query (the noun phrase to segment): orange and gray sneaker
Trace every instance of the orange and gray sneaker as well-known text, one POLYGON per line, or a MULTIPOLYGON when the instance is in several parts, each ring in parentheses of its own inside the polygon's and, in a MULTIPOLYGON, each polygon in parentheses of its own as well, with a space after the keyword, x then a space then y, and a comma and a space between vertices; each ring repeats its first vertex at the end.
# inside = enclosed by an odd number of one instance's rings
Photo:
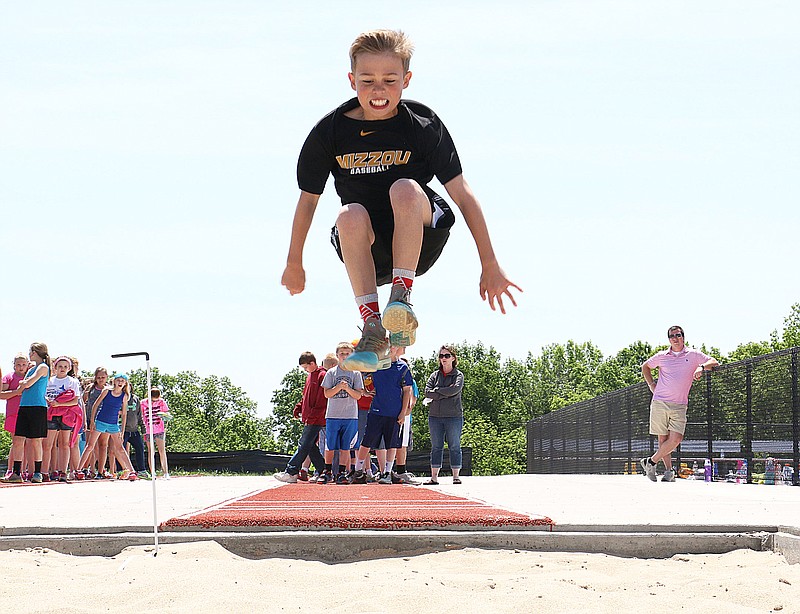
POLYGON ((390 296, 389 302, 383 313, 382 322, 384 328, 394 335, 391 345, 407 347, 415 342, 415 332, 418 326, 418 321, 411 307, 410 299, 410 291, 401 285, 393 285, 390 296))
POLYGON ((355 349, 354 353, 347 357, 342 363, 342 368, 351 371, 372 372, 390 367, 391 362, 389 358, 389 344, 386 331, 378 317, 367 318, 362 329, 362 336, 355 349))

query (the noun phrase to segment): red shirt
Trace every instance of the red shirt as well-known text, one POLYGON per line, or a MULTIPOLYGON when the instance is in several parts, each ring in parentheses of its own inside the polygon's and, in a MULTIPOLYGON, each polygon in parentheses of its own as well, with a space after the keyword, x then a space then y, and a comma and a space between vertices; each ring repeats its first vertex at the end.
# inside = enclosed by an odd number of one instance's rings
POLYGON ((325 416, 327 408, 327 399, 324 394, 321 384, 326 373, 325 369, 319 367, 308 375, 303 391, 301 405, 301 421, 307 425, 326 425, 325 416))

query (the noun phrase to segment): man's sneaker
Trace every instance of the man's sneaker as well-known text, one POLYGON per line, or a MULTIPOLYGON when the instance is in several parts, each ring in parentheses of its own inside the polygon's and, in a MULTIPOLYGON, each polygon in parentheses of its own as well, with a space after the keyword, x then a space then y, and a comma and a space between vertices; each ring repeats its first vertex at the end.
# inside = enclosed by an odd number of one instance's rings
POLYGON ((301 468, 298 474, 297 479, 300 481, 307 482, 309 481, 309 477, 308 472, 306 469, 301 468))
POLYGON ((42 473, 38 472, 34 472, 31 477, 30 481, 32 482, 30 483, 42 483, 43 481, 43 477, 42 473))
POLYGON ((369 483, 375 483, 380 476, 380 474, 367 474, 366 477, 366 482, 369 483))
POLYGON ((324 485, 333 482, 333 476, 331 472, 326 471, 319 475, 316 483, 324 485))
POLYGON ((414 330, 408 332, 402 332, 404 331, 390 333, 389 337, 390 339, 390 345, 394 347, 407 347, 414 344, 416 340, 416 331, 414 330))
POLYGON ((645 474, 651 481, 655 482, 657 481, 656 472, 656 465, 649 462, 649 458, 643 458, 640 460, 640 464, 645 474))
MULTIPOLYGON (((343 369, 351 371, 372 372, 379 370, 382 364, 386 364, 386 360, 389 356, 389 345, 386 331, 381 322, 378 318, 368 318, 362 330, 362 336, 354 352, 343 361, 341 365, 343 369)), ((390 362, 384 368, 388 368, 390 362)))
POLYGON ((384 472, 378 480, 379 485, 380 484, 389 484, 389 485, 393 483, 391 472, 384 472))
POLYGON ((66 473, 64 472, 59 472, 58 475, 58 481, 61 482, 68 483, 69 481, 66 473))
POLYGON ((137 477, 140 479, 150 480, 152 478, 151 477, 148 471, 144 470, 137 472, 137 477))
POLYGON ((12 473, 6 477, 2 478, 2 483, 12 483, 10 484, 18 483, 22 483, 23 479, 20 474, 12 473))
POLYGON ((405 340, 412 342, 411 338, 411 333, 415 331, 418 326, 418 321, 411 307, 409 290, 400 285, 393 285, 390 296, 389 302, 383 313, 382 320, 383 327, 392 333, 403 333, 406 335, 405 340))
POLYGON ((276 480, 287 483, 297 483, 297 476, 289 473, 285 471, 274 474, 273 476, 276 480))
POLYGON ((664 482, 675 482, 675 475, 673 470, 671 469, 666 469, 665 472, 662 477, 661 481, 664 482))
POLYGON ((317 483, 320 476, 317 474, 313 474, 315 475, 309 476, 309 482, 312 483, 317 483))
POLYGON ((339 473, 336 477, 335 481, 337 485, 349 485, 349 481, 347 475, 344 473, 339 473))
POLYGON ((362 470, 356 470, 351 479, 351 484, 367 484, 367 478, 366 473, 362 470))

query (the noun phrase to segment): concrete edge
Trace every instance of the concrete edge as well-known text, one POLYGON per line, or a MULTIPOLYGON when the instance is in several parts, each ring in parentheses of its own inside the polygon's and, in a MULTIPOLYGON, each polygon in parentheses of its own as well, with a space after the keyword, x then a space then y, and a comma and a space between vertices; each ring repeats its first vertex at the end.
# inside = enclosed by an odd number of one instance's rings
POLYGON ((781 531, 773 534, 773 550, 778 553, 782 554, 789 564, 800 564, 800 532, 795 529, 796 533, 790 533, 781 531))
MULTIPOLYGON (((773 549, 772 533, 672 533, 658 532, 636 533, 511 531, 296 531, 292 532, 161 532, 158 537, 160 548, 175 543, 214 541, 234 554, 248 559, 285 558, 322 561, 328 563, 407 556, 465 548, 522 550, 529 551, 598 553, 624 557, 649 558, 667 558, 682 554, 720 554, 740 549, 760 551, 773 549)), ((115 556, 129 546, 144 546, 146 550, 154 547, 153 534, 133 533, 35 535, 0 536, 0 550, 45 548, 72 555, 115 556)))

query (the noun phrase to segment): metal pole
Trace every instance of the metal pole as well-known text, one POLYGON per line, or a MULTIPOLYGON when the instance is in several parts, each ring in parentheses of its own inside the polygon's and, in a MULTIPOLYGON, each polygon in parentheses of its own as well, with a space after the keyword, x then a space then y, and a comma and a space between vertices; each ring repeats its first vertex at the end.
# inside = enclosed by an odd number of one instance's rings
POLYGON ((792 381, 791 385, 792 399, 793 444, 793 485, 798 486, 800 484, 800 399, 798 396, 798 347, 793 347, 791 357, 791 373, 792 381))
POLYGON ((155 461, 154 439, 153 432, 153 415, 152 396, 151 391, 152 385, 150 363, 150 356, 148 352, 135 352, 129 353, 112 354, 112 358, 122 358, 129 357, 144 356, 146 361, 146 370, 148 405, 149 441, 149 456, 151 473, 153 516, 154 556, 157 556, 159 547, 158 540, 157 494, 156 488, 155 461))

